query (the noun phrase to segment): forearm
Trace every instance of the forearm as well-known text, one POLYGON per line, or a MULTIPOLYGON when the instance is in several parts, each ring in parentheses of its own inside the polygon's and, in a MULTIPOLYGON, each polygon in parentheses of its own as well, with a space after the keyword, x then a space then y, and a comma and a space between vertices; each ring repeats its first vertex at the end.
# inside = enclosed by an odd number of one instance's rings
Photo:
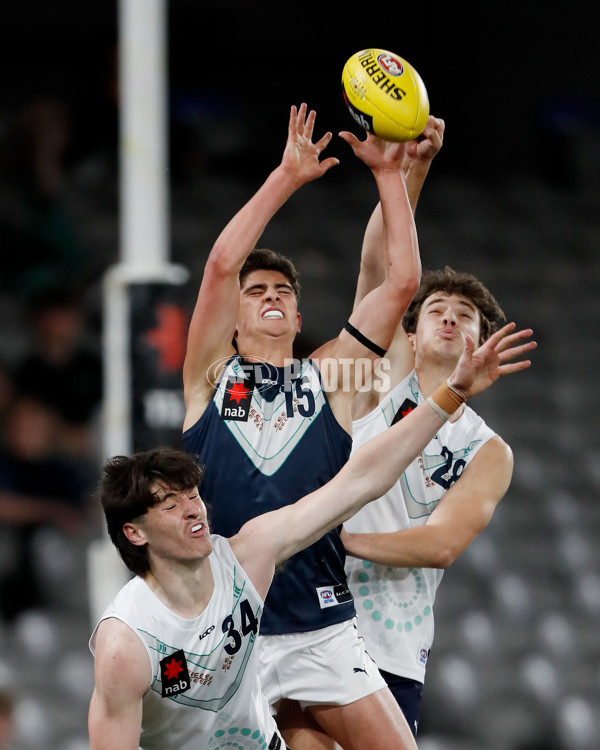
POLYGON ((225 227, 216 241, 208 261, 227 271, 239 272, 247 257, 255 246, 272 218, 301 184, 290 171, 279 166, 273 171, 255 194, 237 213, 225 227))
MULTIPOLYGON (((342 536, 348 554, 376 563, 397 567, 421 567, 446 568, 459 556, 488 525, 498 504, 508 488, 512 474, 512 453, 509 446, 498 436, 494 436, 480 447, 458 479, 444 494, 424 525, 383 533, 350 533, 344 528, 342 536)), ((356 529, 361 528, 353 521, 350 528, 356 529)))
MULTIPOLYGON (((409 303, 420 282, 421 266, 417 235, 411 220, 405 216, 405 225, 398 230, 396 239, 384 224, 381 201, 375 208, 370 218, 365 231, 361 253, 360 269, 354 304, 354 308, 372 291, 382 284, 393 268, 394 274, 398 268, 403 274, 396 276, 396 288, 409 303), (389 249, 390 245, 393 249, 391 261, 389 249)), ((406 211, 406 202, 401 200, 400 214, 406 211)))
POLYGON ((329 530, 338 526, 354 515, 369 502, 379 498, 388 491, 421 449, 425 447, 444 421, 425 401, 397 424, 369 441, 356 452, 335 477, 324 486, 290 506, 262 517, 262 524, 275 523, 274 527, 269 529, 268 538, 278 541, 277 563, 316 541, 329 530))
POLYGON ((366 228, 361 251, 360 268, 354 304, 355 308, 365 296, 383 282, 387 265, 387 256, 384 258, 383 235, 383 224, 381 204, 378 203, 371 215, 366 228))
POLYGON ((425 181, 431 165, 431 161, 419 160, 414 160, 405 171, 406 188, 413 214, 415 214, 418 201, 425 181))
MULTIPOLYGON (((403 419, 360 447, 335 477, 322 487, 289 506, 262 516, 259 525, 265 538, 275 545, 274 556, 278 563, 313 543, 329 530, 335 528, 355 514, 368 503, 384 495, 394 484, 409 464, 428 443, 459 404, 453 405, 449 387, 444 383, 426 400, 403 419)), ((259 534, 254 530, 253 539, 259 538, 259 534)), ((249 523, 243 528, 248 532, 249 523)))
POLYGON ((410 292, 409 302, 420 281, 421 266, 417 233, 406 187, 402 173, 398 171, 382 171, 376 175, 380 195, 381 213, 381 249, 380 254, 384 279, 392 284, 397 294, 407 288, 410 292))
POLYGON ((445 421, 427 402, 423 402, 402 420, 366 443, 357 450, 340 474, 346 473, 348 490, 356 495, 356 502, 346 515, 347 519, 367 503, 384 495, 393 485, 411 462, 426 446, 445 421))
POLYGON ((428 398, 396 424, 390 427, 360 447, 340 473, 349 471, 348 491, 354 494, 352 483, 357 482, 356 503, 361 507, 385 494, 394 484, 407 467, 426 446, 440 428, 465 401, 465 396, 454 388, 446 381, 438 386, 428 398))
MULTIPOLYGON (((239 273, 272 217, 299 185, 298 180, 287 170, 280 166, 272 172, 258 191, 231 220, 223 230, 214 244, 204 269, 202 280, 188 332, 186 357, 183 372, 184 390, 189 413, 190 398, 200 396, 200 414, 212 392, 213 383, 207 376, 209 369, 215 361, 225 359, 232 350, 231 342, 236 323, 240 299, 239 273)), ((194 414, 189 419, 199 416, 194 414)))
POLYGON ((424 525, 395 532, 375 533, 349 533, 344 531, 343 538, 346 549, 348 555, 377 564, 394 567, 416 567, 445 568, 453 561, 454 557, 452 550, 447 546, 443 537, 434 527, 424 525))
POLYGON ((361 261, 361 270, 351 322, 360 332, 385 350, 389 348, 403 316, 420 282, 421 267, 417 235, 402 176, 399 170, 381 170, 375 173, 380 193, 381 202, 371 218, 361 261))
POLYGON ((422 134, 413 142, 407 146, 407 152, 403 167, 407 189, 413 213, 415 213, 417 205, 423 185, 426 179, 432 162, 442 147, 445 123, 441 118, 429 116, 427 124, 422 134))

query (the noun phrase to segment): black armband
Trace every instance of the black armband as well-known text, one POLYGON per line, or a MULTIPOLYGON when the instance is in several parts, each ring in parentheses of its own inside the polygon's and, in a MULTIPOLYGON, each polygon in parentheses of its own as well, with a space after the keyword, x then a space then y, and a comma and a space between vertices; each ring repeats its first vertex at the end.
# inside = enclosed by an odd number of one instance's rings
POLYGON ((386 351, 370 340, 359 331, 348 321, 343 328, 350 333, 354 338, 371 351, 381 357, 385 356, 386 351))

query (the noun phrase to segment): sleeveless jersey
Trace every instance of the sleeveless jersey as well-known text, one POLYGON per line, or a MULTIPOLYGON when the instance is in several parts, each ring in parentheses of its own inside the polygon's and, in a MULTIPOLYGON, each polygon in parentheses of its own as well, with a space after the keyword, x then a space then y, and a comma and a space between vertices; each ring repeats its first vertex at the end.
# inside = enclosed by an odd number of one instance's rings
MULTIPOLYGON (((296 361, 293 366, 282 368, 246 362, 235 354, 224 369, 210 403, 197 423, 183 433, 183 446, 206 468, 199 492, 209 507, 209 519, 212 530, 224 536, 233 536, 246 521, 260 514, 291 504, 328 482, 347 461, 351 448, 351 437, 339 424, 330 408, 317 367, 309 360, 296 361)), ((265 635, 311 631, 353 618, 355 611, 344 569, 345 551, 337 528, 284 563, 276 573, 265 603, 260 633, 265 635)))
MULTIPOLYGON (((143 711, 140 747, 144 750, 189 750, 229 748, 233 745, 242 750, 278 750, 284 746, 261 690, 255 645, 263 601, 235 557, 227 540, 215 535, 212 539, 213 549, 209 559, 214 580, 214 591, 206 609, 198 617, 191 619, 180 617, 165 606, 140 577, 135 577, 124 586, 103 614, 101 620, 114 617, 128 625, 139 637, 146 649, 152 668, 152 683, 143 698, 143 711)), ((90 640, 90 648, 94 654, 97 625, 90 640)))
MULTIPOLYGON (((400 676, 423 682, 428 657, 434 634, 433 607, 436 591, 444 573, 441 569, 387 567, 348 556, 346 564, 349 584, 356 602, 359 632, 364 636, 369 653, 381 669, 400 676)), ((459 476, 481 446, 495 434, 473 410, 467 406, 457 422, 444 424, 419 457, 414 460, 387 494, 362 509, 343 525, 351 533, 391 532, 425 524, 445 492, 459 476)), ((399 420, 422 401, 415 369, 406 378, 393 388, 373 411, 353 423, 353 440, 354 450, 399 420)))

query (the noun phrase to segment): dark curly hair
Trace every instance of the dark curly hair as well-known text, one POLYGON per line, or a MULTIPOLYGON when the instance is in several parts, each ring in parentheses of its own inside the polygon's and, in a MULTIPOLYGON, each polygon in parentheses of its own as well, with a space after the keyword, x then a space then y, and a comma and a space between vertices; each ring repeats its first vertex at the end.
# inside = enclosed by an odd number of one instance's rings
POLYGON ((181 451, 167 447, 161 447, 144 452, 136 453, 132 457, 122 456, 115 456, 105 464, 98 491, 98 495, 104 511, 109 535, 125 564, 134 574, 143 576, 150 571, 147 546, 136 546, 129 541, 123 531, 124 524, 132 521, 146 514, 149 508, 161 501, 150 489, 158 481, 174 491, 181 491, 196 487, 200 484, 204 471, 191 456, 181 451))
POLYGON ((438 292, 448 295, 456 294, 464 297, 471 301, 479 311, 481 320, 479 344, 483 343, 505 320, 505 315, 499 304, 484 284, 472 274, 457 271, 446 265, 443 269, 423 272, 421 283, 411 302, 403 318, 403 326, 407 333, 414 333, 423 303, 432 294, 438 292))
POLYGON ((292 287, 297 300, 300 298, 300 289, 299 274, 292 261, 285 256, 272 250, 264 248, 255 248, 247 258, 239 273, 239 280, 242 285, 247 276, 254 271, 259 270, 270 270, 279 272, 286 277, 292 287))

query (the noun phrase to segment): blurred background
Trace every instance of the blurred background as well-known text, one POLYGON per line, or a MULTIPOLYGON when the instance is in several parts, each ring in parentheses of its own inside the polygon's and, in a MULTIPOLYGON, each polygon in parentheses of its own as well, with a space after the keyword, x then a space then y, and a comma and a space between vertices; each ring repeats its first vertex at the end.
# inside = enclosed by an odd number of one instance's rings
MULTIPOLYGON (((421 750, 596 750, 600 745, 600 424, 596 380, 600 318, 600 73, 594 24, 587 3, 573 2, 559 13, 528 2, 464 9, 457 3, 434 9, 375 6, 292 7, 281 4, 168 0, 166 6, 166 238, 162 261, 186 270, 176 284, 144 283, 131 289, 133 389, 133 445, 176 438, 180 415, 180 372, 186 325, 206 257, 219 231, 277 165, 284 147, 290 105, 305 102, 317 111, 316 134, 335 133, 327 152, 340 158, 342 164, 292 197, 270 225, 261 243, 292 256, 302 275, 303 351, 338 333, 351 308, 364 226, 377 199, 372 176, 336 133, 355 128, 341 101, 340 72, 349 55, 369 45, 393 50, 411 62, 426 82, 433 114, 446 120, 445 144, 432 167, 416 213, 424 268, 450 266, 475 273, 491 288, 510 319, 534 329, 539 346, 530 369, 477 398, 473 406, 515 450, 515 477, 489 528, 446 573, 437 598, 437 630, 425 687, 419 743, 421 750)), ((85 750, 87 709, 93 683, 93 663, 86 644, 96 618, 92 593, 103 573, 89 551, 104 537, 100 516, 92 495, 102 461, 112 451, 102 407, 113 368, 107 363, 105 279, 122 257, 118 3, 111 2, 3 0, 0 11, 0 747, 27 750, 85 750)))

